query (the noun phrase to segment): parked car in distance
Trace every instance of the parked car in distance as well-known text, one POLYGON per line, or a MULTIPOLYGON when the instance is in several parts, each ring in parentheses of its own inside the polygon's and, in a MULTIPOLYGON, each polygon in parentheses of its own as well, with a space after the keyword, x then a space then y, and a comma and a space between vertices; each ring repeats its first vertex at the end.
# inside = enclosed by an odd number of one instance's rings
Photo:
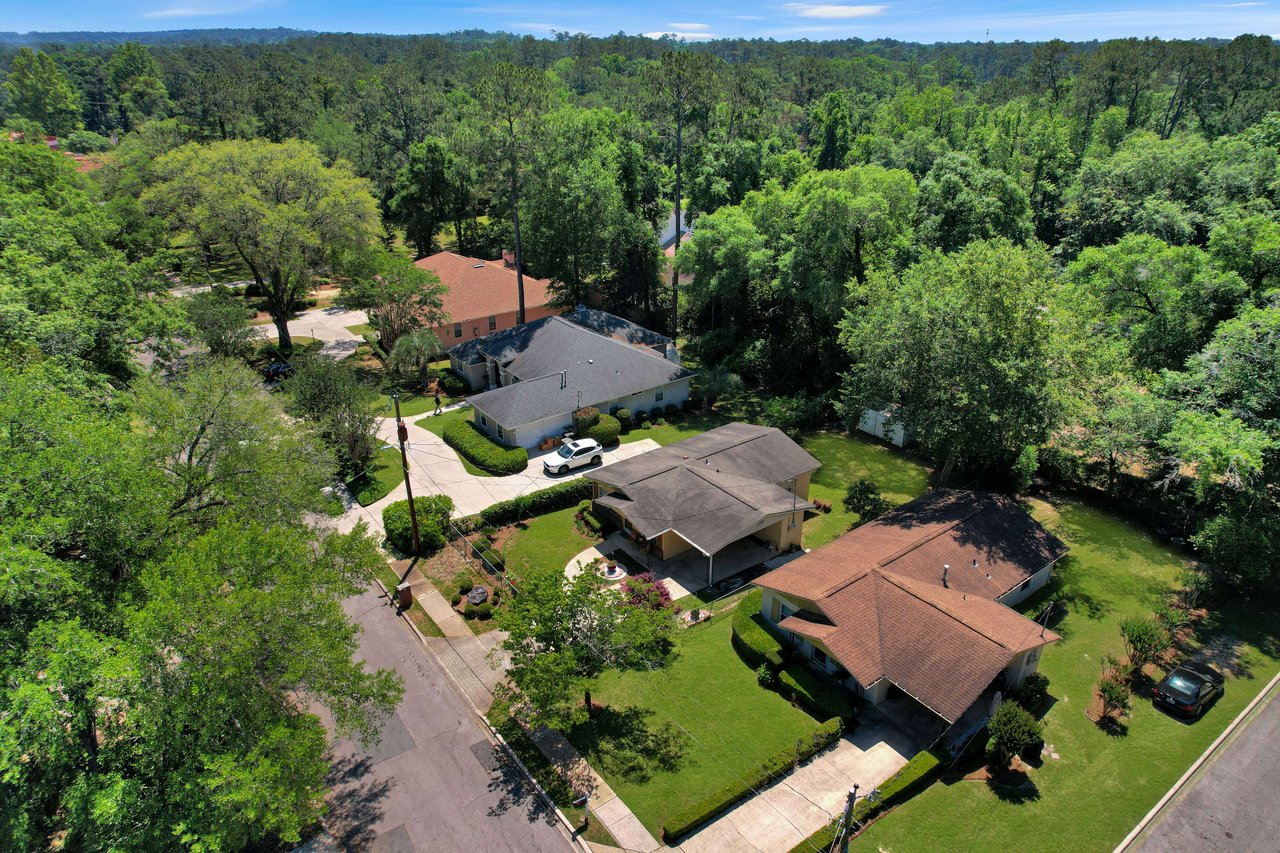
POLYGON ((1185 661, 1171 671, 1153 690, 1153 705, 1174 713, 1195 718, 1201 715, 1209 703, 1225 692, 1224 676, 1207 664, 1190 661, 1185 661))
POLYGON ((573 469, 602 462, 603 449, 595 439, 581 439, 566 442, 554 453, 544 458, 544 471, 549 474, 563 474, 573 469))
POLYGON ((264 369, 263 374, 268 381, 274 381, 282 379, 294 370, 294 366, 286 362, 278 362, 270 365, 264 369))

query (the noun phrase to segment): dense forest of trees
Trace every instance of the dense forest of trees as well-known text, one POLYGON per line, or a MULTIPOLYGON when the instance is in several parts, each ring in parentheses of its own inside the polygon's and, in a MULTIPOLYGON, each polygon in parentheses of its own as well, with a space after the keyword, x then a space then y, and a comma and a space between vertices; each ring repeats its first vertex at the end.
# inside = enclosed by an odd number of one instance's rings
MULTIPOLYGON (((315 436, 249 389, 254 378, 228 360, 196 361, 172 383, 146 376, 133 357, 142 341, 162 355, 189 321, 159 294, 175 276, 207 281, 210 255, 236 256, 265 294, 280 329, 313 277, 384 267, 373 255, 421 256, 445 247, 489 259, 516 248, 525 273, 551 279, 561 305, 588 301, 684 339, 710 395, 737 375, 763 400, 766 418, 788 430, 857 419, 865 406, 895 406, 947 483, 1024 489, 1034 477, 1097 491, 1195 548, 1207 570, 1191 581, 1259 595, 1280 576, 1280 44, 1262 35, 1217 42, 1130 39, 1088 44, 938 44, 729 40, 693 45, 625 36, 540 39, 468 33, 447 37, 305 36, 274 44, 8 48, 0 111, 15 141, 0 143, 0 545, 6 553, 0 621, 0 847, 22 849, 62 832, 81 849, 237 848, 265 839, 289 839, 317 813, 324 738, 298 696, 335 704, 354 731, 395 697, 393 680, 351 666, 352 633, 336 602, 377 554, 363 536, 321 536, 303 523, 336 465, 315 436), (657 236, 675 208, 688 212, 694 232, 669 264, 657 236), (88 177, 42 143, 45 132, 106 164, 88 177), (286 657, 272 638, 303 609, 312 615, 286 657)), ((367 296, 425 288, 401 268, 367 296)))

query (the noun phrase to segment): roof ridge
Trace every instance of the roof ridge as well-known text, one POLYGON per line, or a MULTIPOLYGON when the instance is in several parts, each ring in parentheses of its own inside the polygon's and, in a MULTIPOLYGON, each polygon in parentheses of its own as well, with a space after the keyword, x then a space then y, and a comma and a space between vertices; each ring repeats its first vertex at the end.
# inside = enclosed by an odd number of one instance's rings
MULTIPOLYGON (((654 351, 651 345, 636 345, 624 342, 588 326, 573 322, 562 315, 558 314, 551 317, 560 321, 575 329, 585 331, 611 343, 633 352, 639 351, 652 357, 666 361, 667 359, 654 351)), ((595 309, 614 317, 618 316, 599 309, 595 309)), ((633 324, 639 328, 651 331, 637 324, 633 324)), ((624 318, 618 317, 618 319, 627 322, 624 318)))
MULTIPOLYGON (((935 602, 923 597, 904 584, 900 576, 877 567, 873 571, 879 576, 914 598, 943 614, 953 621, 984 638, 1007 650, 1013 650, 1011 647, 965 620, 958 617, 953 613, 935 602)), ((982 598, 975 594, 975 600, 988 601, 988 599, 982 598)), ((965 601, 967 601, 967 593, 962 593, 965 601)), ((930 586, 937 586, 920 581, 918 582, 930 586)), ((935 587, 939 589, 949 589, 945 587, 935 587)), ((998 602, 991 602, 1002 607, 998 602)))
POLYGON ((686 464, 678 466, 690 471, 701 479, 719 490, 725 494, 757 512, 762 512, 761 508, 755 504, 734 493, 718 482, 706 475, 703 471, 699 470, 699 466, 686 464))

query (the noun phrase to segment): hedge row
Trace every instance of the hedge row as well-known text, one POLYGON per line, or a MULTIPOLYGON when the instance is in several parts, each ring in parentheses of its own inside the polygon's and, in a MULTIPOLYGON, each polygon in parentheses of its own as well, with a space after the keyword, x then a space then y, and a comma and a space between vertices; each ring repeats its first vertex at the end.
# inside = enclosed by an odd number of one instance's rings
POLYGON ((583 430, 577 434, 576 438, 594 439, 602 446, 610 446, 617 442, 621 429, 620 421, 616 417, 606 414, 599 414, 595 424, 583 430))
POLYGON ((576 506, 580 501, 592 497, 592 484, 588 481, 581 478, 569 481, 513 499, 494 504, 480 513, 481 521, 486 524, 497 526, 513 523, 524 517, 539 515, 566 508, 576 506))
MULTIPOLYGON (((447 542, 445 531, 454 507, 453 501, 446 495, 415 497, 414 501, 419 523, 419 543, 423 554, 433 553, 447 542)), ((382 512, 382 520, 386 539, 396 549, 407 554, 413 553, 412 524, 407 500, 400 500, 387 505, 382 512)))
POLYGON ((777 753, 753 770, 712 792, 701 799, 678 809, 663 821, 662 838, 669 844, 738 802, 748 797, 780 775, 790 770, 797 764, 815 755, 838 740, 843 729, 842 721, 836 717, 821 724, 800 747, 790 747, 777 753))
POLYGON ((762 590, 755 589, 742 599, 733 611, 732 624, 732 640, 735 648, 744 659, 754 667, 765 664, 775 671, 783 667, 783 647, 781 642, 765 624, 759 612, 762 601, 762 590))
POLYGON ((445 442, 475 466, 496 474, 511 474, 523 472, 528 464, 528 454, 524 448, 510 448, 499 444, 479 430, 472 421, 453 421, 445 427, 442 436, 445 442))
POLYGON ((785 697, 797 703, 811 714, 821 719, 837 717, 847 721, 854 719, 856 712, 853 696, 848 690, 828 681, 808 667, 804 661, 798 661, 784 668, 779 675, 777 689, 785 697))
MULTIPOLYGON (((853 819, 863 823, 890 807, 907 800, 913 793, 926 785, 945 767, 944 758, 926 749, 915 756, 894 775, 879 787, 880 795, 875 803, 864 799, 855 804, 853 819)), ((789 853, 811 853, 815 849, 825 850, 831 848, 835 841, 838 820, 832 822, 793 848, 789 853)))

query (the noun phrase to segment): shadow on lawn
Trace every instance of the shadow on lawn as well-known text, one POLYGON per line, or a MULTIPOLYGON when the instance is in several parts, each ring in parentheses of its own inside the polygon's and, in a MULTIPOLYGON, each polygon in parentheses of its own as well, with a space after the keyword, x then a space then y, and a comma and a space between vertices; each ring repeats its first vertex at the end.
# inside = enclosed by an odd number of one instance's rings
POLYGON ((673 772, 680 769, 684 761, 682 738, 673 723, 667 722, 655 727, 649 720, 654 711, 633 706, 621 707, 606 706, 594 719, 577 724, 569 733, 570 740, 587 756, 591 764, 598 766, 605 774, 616 774, 632 783, 644 783, 658 771, 673 772))

